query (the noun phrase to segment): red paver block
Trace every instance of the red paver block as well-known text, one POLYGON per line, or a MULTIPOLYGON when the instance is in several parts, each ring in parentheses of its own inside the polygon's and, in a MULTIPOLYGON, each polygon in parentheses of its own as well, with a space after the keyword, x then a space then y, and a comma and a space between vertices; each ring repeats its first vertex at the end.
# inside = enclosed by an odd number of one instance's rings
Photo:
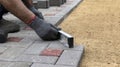
POLYGON ((45 56, 57 56, 58 57, 62 54, 63 50, 55 49, 46 49, 42 51, 40 55, 45 56))
POLYGON ((8 42, 19 42, 24 38, 14 37, 9 37, 8 40, 8 42))
POLYGON ((28 26, 27 26, 22 30, 34 30, 28 26))

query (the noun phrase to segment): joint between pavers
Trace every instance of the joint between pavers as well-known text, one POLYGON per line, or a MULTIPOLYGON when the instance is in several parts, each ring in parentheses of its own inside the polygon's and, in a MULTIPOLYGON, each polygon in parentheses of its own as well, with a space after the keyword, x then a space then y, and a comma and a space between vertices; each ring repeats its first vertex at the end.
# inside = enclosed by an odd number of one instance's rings
POLYGON ((55 65, 56 65, 59 59, 62 55, 64 51, 64 49, 54 64, 55 65))

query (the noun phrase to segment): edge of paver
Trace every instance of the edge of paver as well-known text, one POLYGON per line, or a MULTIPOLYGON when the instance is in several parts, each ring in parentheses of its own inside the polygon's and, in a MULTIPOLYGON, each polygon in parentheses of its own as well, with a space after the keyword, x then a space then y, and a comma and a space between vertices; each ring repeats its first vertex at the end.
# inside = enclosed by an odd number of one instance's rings
POLYGON ((83 48, 81 56, 79 61, 77 67, 80 67, 80 65, 82 61, 83 55, 84 55, 85 47, 82 45, 83 48))
POLYGON ((84 1, 85 0, 80 0, 82 1, 78 1, 80 2, 75 5, 77 6, 75 6, 66 14, 59 20, 58 21, 55 25, 56 26, 57 26, 62 23, 63 20, 68 17, 68 16, 78 5, 84 1))
MULTIPOLYGON (((69 65, 68 62, 63 63, 63 61, 61 64, 61 59, 60 61, 58 60, 56 64, 59 65, 72 66, 76 67, 80 67, 80 63, 81 64, 84 53, 84 46, 83 45, 79 45, 82 47, 81 50, 74 50, 74 47, 72 50, 71 48, 68 50, 69 49, 65 49, 66 51, 76 51, 80 52, 80 55, 76 64, 75 65, 73 64, 74 65, 69 65), (70 50, 70 49, 71 49, 71 50, 70 50)), ((59 60, 60 58, 61 58, 60 56, 59 60)), ((78 47, 78 49, 79 49, 79 48, 78 47)), ((62 54, 62 56, 63 56, 63 55, 62 54)))

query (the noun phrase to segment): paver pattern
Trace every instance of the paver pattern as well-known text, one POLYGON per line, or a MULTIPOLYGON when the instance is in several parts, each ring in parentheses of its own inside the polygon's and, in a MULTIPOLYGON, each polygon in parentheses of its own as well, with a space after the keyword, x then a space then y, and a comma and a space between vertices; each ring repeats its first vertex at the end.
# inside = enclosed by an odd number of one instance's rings
MULTIPOLYGON (((0 44, 0 67, 78 67, 80 63, 80 62, 83 52, 84 47, 82 45, 78 46, 76 46, 73 48, 69 48, 62 44, 59 40, 57 41, 44 41, 38 37, 34 31, 17 18, 11 14, 7 14, 9 15, 5 15, 4 18, 8 20, 16 23, 20 25, 21 27, 21 31, 16 33, 10 33, 8 39, 8 41, 6 43, 0 44)), ((67 2, 65 3, 58 7, 59 6, 53 6, 47 9, 41 9, 43 8, 37 9, 42 12, 44 16, 46 21, 53 24, 54 25, 59 25, 67 16, 81 1, 82 0, 62 0, 67 2)))

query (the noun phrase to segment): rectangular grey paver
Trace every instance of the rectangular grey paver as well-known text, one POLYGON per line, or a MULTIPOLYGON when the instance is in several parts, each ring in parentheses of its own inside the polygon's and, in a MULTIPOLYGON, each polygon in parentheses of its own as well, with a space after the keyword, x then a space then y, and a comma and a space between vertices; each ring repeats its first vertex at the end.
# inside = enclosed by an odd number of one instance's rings
POLYGON ((61 5, 63 0, 50 0, 50 6, 60 6, 61 5))
POLYGON ((8 67, 9 66, 11 62, 8 62, 0 61, 0 67, 8 67))
POLYGON ((11 67, 30 67, 32 64, 32 62, 13 62, 8 66, 11 67))
POLYGON ((35 54, 39 55, 43 49, 44 50, 50 43, 51 42, 47 42, 35 41, 35 43, 27 49, 24 53, 27 54, 35 54))
POLYGON ((70 66, 58 65, 46 64, 35 63, 30 67, 73 67, 75 66, 70 66))
POLYGON ((54 25, 59 25, 57 24, 64 20, 65 19, 61 16, 56 16, 54 17, 46 17, 46 21, 49 23, 53 24, 54 25))
POLYGON ((58 58, 59 57, 49 56, 44 56, 32 55, 23 55, 19 56, 19 57, 15 59, 15 61, 28 62, 35 62, 44 63, 51 64, 55 64, 58 58))
POLYGON ((4 52, 8 47, 0 47, 0 54, 4 52))
MULTIPOLYGON (((14 51, 12 49, 10 50, 10 48, 8 48, 7 49, 5 48, 6 49, 2 48, 1 50, 2 50, 2 52, 5 52, 5 53, 2 54, 2 56, 0 56, 0 61, 4 60, 4 61, 9 61, 12 60, 12 62, 11 63, 7 63, 7 62, 4 63, 0 63, 0 67, 1 67, 1 65, 3 65, 3 67, 7 67, 10 66, 10 67, 20 67, 21 66, 21 67, 29 67, 29 66, 31 67, 30 65, 31 65, 32 62, 37 62, 32 65, 33 67, 37 67, 38 66, 38 67, 77 67, 74 64, 75 64, 74 62, 76 62, 81 59, 75 59, 73 63, 71 63, 71 65, 67 65, 67 63, 69 61, 69 62, 71 62, 71 59, 68 60, 69 57, 67 55, 69 55, 70 57, 72 57, 71 55, 74 55, 74 54, 72 54, 69 52, 69 49, 66 48, 65 46, 57 44, 58 42, 50 44, 50 46, 48 48, 55 48, 58 49, 59 47, 60 49, 65 49, 65 51, 68 51, 66 52, 65 53, 63 52, 63 54, 61 55, 60 59, 58 59, 58 57, 53 57, 53 56, 38 56, 38 54, 40 54, 41 50, 43 50, 45 47, 47 47, 48 45, 45 45, 43 46, 42 42, 43 42, 41 39, 39 39, 39 37, 36 34, 35 32, 33 32, 33 30, 32 31, 24 31, 23 30, 18 33, 14 33, 14 34, 9 34, 9 36, 13 36, 14 37, 14 36, 23 37, 24 39, 22 41, 18 42, 18 43, 10 42, 3 44, 2 45, 0 44, 0 47, 12 47, 12 48, 16 48, 14 51), (58 64, 58 62, 60 62, 60 59, 63 57, 63 54, 64 54, 65 56, 67 56, 67 59, 68 61, 65 60, 64 62, 66 63, 66 65, 64 65, 61 63, 61 64, 58 64), (35 45, 35 44, 33 44, 35 41, 40 41, 37 43, 38 45, 34 46, 33 45, 35 45), (23 49, 18 49, 18 50, 16 50, 17 48, 23 48, 23 49), (24 52, 24 49, 29 48, 24 52), (24 54, 24 55, 20 55, 21 54, 21 51, 22 51, 22 54, 24 54), (56 63, 57 60, 58 60, 57 65, 55 63, 56 63), (8 53, 8 49, 10 53, 8 53), (19 52, 19 50, 21 50, 21 51, 19 52), (15 57, 16 59, 14 60, 15 57), (40 46, 39 44, 41 44, 40 46), (68 54, 66 55, 66 53, 68 54), (17 63, 16 61, 18 61, 17 63), (21 63, 20 61, 22 61, 21 63), (18 51, 18 54, 17 51, 18 51), (30 55, 33 54, 33 55, 30 55), (5 56, 5 57, 2 57, 5 56), (42 47, 41 46, 42 45, 42 47), (13 62, 13 61, 15 61, 13 62), (31 62, 29 63, 29 62, 31 62), (43 64, 43 63, 45 63, 43 64), (6 65, 8 65, 6 66, 6 65), (18 35, 19 35, 19 36, 18 35), (39 45, 39 46, 38 46, 39 45), (38 47, 37 47, 38 46, 38 47), (34 49, 33 48, 34 48, 34 49), (32 49, 33 49, 33 50, 32 49), (12 51, 11 51, 12 50, 12 51), (23 51, 22 50, 23 50, 23 51), (7 52, 6 52, 7 51, 7 52), (12 55, 11 55, 12 54, 12 55), (2 58, 2 59, 1 59, 2 58), (55 64, 55 65, 54 64, 55 64), (74 65, 74 66, 73 65, 74 65)), ((45 15, 50 18, 47 18, 48 21, 50 21, 50 23, 54 24, 55 25, 58 24, 58 22, 60 22, 63 21, 67 16, 70 13, 71 10, 74 10, 72 9, 73 7, 77 6, 75 5, 76 4, 75 1, 77 2, 81 0, 67 0, 67 1, 73 1, 73 3, 72 4, 67 3, 62 5, 62 7, 55 7, 55 9, 57 9, 57 10, 54 10, 53 7, 50 7, 49 9, 39 9, 39 10, 43 10, 43 11, 40 11, 45 14, 45 13, 48 13, 48 15, 45 15), (50 12, 51 13, 52 12, 52 14, 57 13, 57 14, 55 14, 55 16, 53 15, 53 16, 51 15, 51 16, 48 16, 50 12), (65 6, 64 8, 63 6, 65 6), (55 11, 54 13, 53 11, 55 11), (60 8, 58 9, 58 8, 60 8), (57 10, 59 10, 57 11, 57 10), (63 18, 61 19, 61 18, 63 18), (59 11, 60 11, 60 12, 59 11), (49 12, 49 13, 48 12, 49 12), (67 15, 66 15, 67 14, 67 15)), ((21 23, 20 25, 22 26, 22 24, 20 20, 18 20, 19 19, 13 16, 12 16, 11 15, 9 16, 8 14, 6 17, 3 18, 6 18, 6 19, 17 23, 21 23)), ((75 52, 76 55, 80 54, 80 53, 78 53, 80 50, 81 52, 83 51, 83 46, 78 46, 73 49, 70 49, 72 52, 75 52), (77 52, 78 54, 76 54, 77 52)), ((46 20, 46 17, 45 17, 46 20)), ((63 1, 63 0, 62 0, 63 1)), ((66 58, 65 58, 66 59, 66 58)), ((73 58, 74 59, 74 58, 73 58)), ((76 63, 77 64, 77 63, 76 63)))
POLYGON ((13 47, 16 48, 14 47, 26 48, 31 45, 33 45, 31 44, 35 41, 29 38, 25 38, 23 39, 19 42, 9 42, 1 44, 1 46, 6 47, 13 47))
POLYGON ((81 51, 75 51, 69 50, 65 50, 61 56, 56 64, 57 65, 69 65, 77 67, 79 63, 79 62, 81 59, 83 52, 81 51))
POLYGON ((55 41, 51 42, 49 46, 48 47, 48 48, 52 48, 61 49, 67 49, 69 48, 63 45, 63 44, 58 41, 55 41))
POLYGON ((24 50, 24 48, 14 47, 10 47, 12 48, 7 49, 4 53, 0 55, 0 60, 11 61, 21 54, 24 50))
POLYGON ((28 36, 29 40, 31 40, 35 39, 33 40, 40 39, 36 33, 32 30, 28 31, 30 30, 22 30, 22 31, 15 33, 11 33, 10 32, 9 37, 16 37, 27 38, 28 36), (23 36, 23 34, 24 34, 24 35, 23 36), (19 36, 18 37, 18 35, 19 35, 19 36))
POLYGON ((33 1, 34 3, 35 8, 38 8, 36 9, 41 8, 49 8, 49 0, 35 0, 33 1))
POLYGON ((74 48, 69 48, 63 44, 59 41, 54 41, 51 43, 50 44, 48 47, 48 48, 52 48, 65 50, 70 50, 83 51, 84 50, 84 46, 80 45, 75 45, 74 48))
POLYGON ((49 8, 50 6, 49 4, 49 0, 39 0, 37 6, 39 8, 49 8))

